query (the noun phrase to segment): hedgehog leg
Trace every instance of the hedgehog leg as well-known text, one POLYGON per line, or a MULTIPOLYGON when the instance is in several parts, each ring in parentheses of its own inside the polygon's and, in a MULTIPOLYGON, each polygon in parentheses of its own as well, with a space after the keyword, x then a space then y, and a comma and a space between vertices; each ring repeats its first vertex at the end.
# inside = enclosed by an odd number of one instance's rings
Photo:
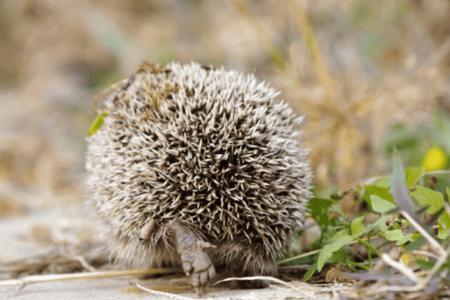
POLYGON ((152 219, 143 226, 140 231, 139 235, 139 239, 140 241, 144 241, 148 240, 150 236, 154 229, 155 225, 155 221, 152 219))
POLYGON ((183 269, 187 276, 192 275, 192 284, 199 297, 204 293, 206 284, 216 276, 216 272, 211 260, 205 250, 216 247, 207 242, 201 240, 190 230, 185 226, 177 222, 174 222, 171 227, 172 230, 175 235, 177 252, 180 254, 183 269))

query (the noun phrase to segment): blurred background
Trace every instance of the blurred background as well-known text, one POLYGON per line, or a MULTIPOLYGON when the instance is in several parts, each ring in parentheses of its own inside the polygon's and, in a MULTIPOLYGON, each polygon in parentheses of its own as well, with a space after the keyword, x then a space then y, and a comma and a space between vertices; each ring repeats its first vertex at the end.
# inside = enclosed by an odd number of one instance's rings
POLYGON ((0 0, 0 216, 9 216, 55 205, 82 203, 86 197, 83 191, 85 139, 90 125, 94 118, 93 97, 106 87, 130 75, 145 60, 154 63, 164 64, 173 60, 187 63, 193 61, 256 73, 260 79, 270 82, 299 113, 307 116, 303 128, 305 145, 311 150, 311 158, 318 190, 334 187, 344 190, 371 177, 388 173, 390 152, 395 147, 400 151, 408 166, 421 166, 430 171, 447 168, 450 148, 450 2, 446 0, 417 1, 409 0, 379 0, 264 1, 172 0, 97 0, 0 0))

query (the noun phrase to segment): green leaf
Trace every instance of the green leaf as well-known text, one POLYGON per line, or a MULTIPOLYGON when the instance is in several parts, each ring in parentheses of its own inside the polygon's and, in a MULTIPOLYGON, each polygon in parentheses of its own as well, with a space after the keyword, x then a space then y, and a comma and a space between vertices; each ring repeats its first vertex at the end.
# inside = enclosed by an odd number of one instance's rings
POLYGON ((317 270, 317 263, 313 263, 315 264, 312 264, 304 275, 303 279, 304 281, 308 281, 313 275, 317 270))
POLYGON ((318 223, 321 228, 325 228, 325 227, 329 226, 330 222, 329 212, 330 208, 335 202, 335 201, 328 199, 313 197, 308 203, 308 207, 311 213, 312 218, 318 223))
POLYGON ((396 205, 382 198, 377 195, 371 195, 370 199, 371 201, 371 206, 374 211, 379 213, 383 214, 396 208, 396 205))
POLYGON ((332 243, 348 236, 349 236, 348 231, 347 229, 343 229, 339 231, 338 231, 333 234, 326 240, 328 244, 329 243, 332 243))
POLYGON ((376 228, 382 232, 386 232, 388 229, 388 225, 387 227, 386 223, 388 219, 388 216, 386 215, 382 215, 375 223, 371 224, 373 228, 376 228))
POLYGON ((339 250, 344 246, 350 244, 354 239, 354 237, 348 235, 345 230, 337 233, 336 234, 333 238, 334 241, 324 246, 319 254, 319 256, 317 262, 317 271, 321 271, 326 262, 332 257, 333 253, 334 253, 339 250))
POLYGON ((448 187, 446 189, 448 198, 450 201, 450 188, 448 187))
POLYGON ((102 111, 104 112, 102 112, 96 116, 95 120, 94 120, 89 129, 89 136, 91 136, 95 134, 102 126, 104 122, 104 119, 108 116, 108 112, 102 111))
POLYGON ((385 176, 375 182, 375 186, 388 189, 390 187, 391 183, 391 176, 385 176))
POLYGON ((444 198, 442 193, 426 188, 422 186, 417 186, 414 192, 411 193, 414 198, 418 203, 420 206, 425 207, 423 206, 428 206, 427 212, 431 214, 438 212, 443 206, 444 204, 444 198))
POLYGON ((446 211, 445 211, 439 216, 438 221, 438 238, 441 239, 447 239, 450 235, 450 216, 448 212, 446 211))
POLYGON ((353 238, 354 237, 358 237, 364 233, 365 229, 364 222, 363 224, 364 219, 364 215, 360 217, 356 218, 352 221, 351 226, 351 230, 353 238))
POLYGON ((412 251, 421 249, 424 245, 428 243, 424 237, 420 235, 419 237, 418 237, 414 240, 409 243, 405 248, 406 251, 412 251))
POLYGON ((415 261, 418 266, 423 270, 431 270, 434 265, 433 262, 432 262, 428 260, 418 259, 415 261))
POLYGON ((340 249, 333 253, 331 257, 327 262, 331 264, 346 264, 349 258, 347 253, 344 248, 340 248, 340 249))
POLYGON ((388 187, 383 187, 376 185, 368 185, 364 187, 364 196, 367 203, 370 203, 370 198, 372 195, 376 195, 382 198, 391 202, 394 202, 393 196, 390 192, 388 187))
POLYGON ((406 181, 408 188, 413 188, 417 183, 424 173, 424 169, 422 168, 408 168, 406 171, 406 181))
POLYGON ((409 241, 411 241, 411 234, 405 235, 403 233, 400 229, 397 229, 393 230, 385 231, 384 234, 385 238, 390 241, 395 241, 398 246, 402 245, 409 241))

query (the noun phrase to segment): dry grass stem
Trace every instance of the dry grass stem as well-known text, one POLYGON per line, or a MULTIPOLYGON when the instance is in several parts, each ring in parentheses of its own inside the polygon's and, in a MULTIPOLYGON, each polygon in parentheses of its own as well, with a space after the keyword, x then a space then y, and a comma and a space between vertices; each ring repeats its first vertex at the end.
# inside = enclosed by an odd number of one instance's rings
POLYGON ((429 233, 412 218, 407 212, 403 211, 400 211, 401 215, 424 237, 430 244, 434 250, 435 250, 442 256, 447 255, 446 251, 445 250, 429 233))
POLYGON ((282 54, 274 45, 263 29, 259 24, 244 1, 242 0, 232 0, 234 5, 241 15, 245 17, 258 35, 263 45, 266 50, 271 56, 274 62, 278 68, 282 71, 286 71, 287 67, 284 59, 282 54))
POLYGON ((170 299, 183 300, 192 300, 193 298, 182 296, 171 293, 154 290, 147 288, 143 286, 138 283, 136 283, 136 287, 137 287, 142 290, 149 293, 166 297, 170 299))
POLYGON ((77 261, 87 270, 91 272, 96 272, 97 270, 97 269, 87 262, 87 261, 83 256, 79 255, 80 256, 72 257, 68 257, 77 261))
MULTIPOLYGON (((389 176, 391 175, 389 174, 385 174, 387 175, 381 175, 368 178, 361 183, 360 185, 368 185, 373 184, 377 181, 389 176)), ((422 177, 425 176, 435 176, 446 175, 450 175, 450 170, 437 170, 435 171, 430 171, 423 173, 422 177)))
POLYGON ((226 278, 222 280, 217 281, 214 285, 217 284, 224 282, 235 281, 235 280, 240 281, 251 281, 260 280, 267 281, 279 284, 287 287, 295 291, 300 293, 301 295, 310 299, 315 299, 317 298, 313 294, 305 292, 294 285, 274 277, 266 276, 252 276, 250 277, 232 277, 226 278))
POLYGON ((374 294, 388 292, 417 292, 423 290, 438 271, 447 260, 450 252, 450 245, 446 250, 418 224, 408 213, 401 211, 401 215, 410 222, 413 227, 429 242, 433 249, 439 253, 440 255, 431 270, 425 273, 427 274, 425 278, 418 277, 419 273, 415 273, 410 269, 400 263, 395 261, 387 255, 383 253, 382 257, 383 261, 400 272, 417 284, 413 285, 403 286, 396 285, 392 286, 382 286, 378 288, 372 287, 370 294, 374 294))
POLYGON ((310 256, 317 254, 322 250, 320 249, 316 249, 318 250, 315 250, 304 253, 291 257, 284 259, 278 262, 278 266, 279 265, 296 260, 302 258, 310 256))
POLYGON ((164 268, 153 268, 151 269, 134 269, 128 270, 106 271, 89 272, 83 273, 59 274, 33 275, 17 279, 13 279, 0 281, 0 287, 11 286, 19 286, 23 287, 30 284, 49 282, 62 281, 75 280, 98 279, 110 278, 123 277, 135 276, 152 275, 162 275, 175 273, 180 271, 176 269, 164 268))
POLYGON ((313 65, 319 80, 325 89, 328 97, 331 101, 335 96, 335 84, 325 63, 322 55, 320 49, 318 42, 311 24, 302 6, 295 0, 291 0, 290 2, 299 28, 303 36, 306 45, 313 61, 313 65))
POLYGON ((98 105, 103 98, 109 95, 118 88, 122 85, 126 83, 128 79, 124 79, 117 82, 116 82, 100 91, 94 98, 93 103, 93 108, 94 112, 97 112, 98 108, 98 105))
POLYGON ((396 269, 411 280, 416 283, 420 281, 419 280, 413 271, 407 267, 403 264, 392 259, 388 254, 384 253, 383 253, 381 257, 385 263, 396 269))

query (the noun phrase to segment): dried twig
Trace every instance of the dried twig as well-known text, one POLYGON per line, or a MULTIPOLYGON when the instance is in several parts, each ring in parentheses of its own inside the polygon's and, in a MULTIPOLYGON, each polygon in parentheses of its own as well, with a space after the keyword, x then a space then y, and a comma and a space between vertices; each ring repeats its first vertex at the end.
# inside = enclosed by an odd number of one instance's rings
POLYGON ((74 257, 68 257, 78 261, 81 265, 82 267, 91 272, 95 272, 98 270, 88 262, 87 261, 82 255, 79 255, 74 257))
MULTIPOLYGON (((377 181, 389 176, 391 175, 386 174, 388 175, 381 175, 368 178, 364 180, 361 184, 362 185, 368 185, 373 184, 377 181)), ((450 170, 438 170, 434 171, 431 171, 423 173, 422 176, 433 176, 446 175, 450 175, 450 170)))
POLYGON ((326 65, 325 61, 322 54, 316 37, 314 31, 308 18, 306 13, 301 5, 295 0, 291 0, 290 3, 299 28, 302 33, 303 38, 311 56, 316 73, 318 78, 325 90, 329 99, 333 99, 335 96, 335 84, 326 65))
POLYGON ((411 280, 416 283, 418 283, 419 279, 412 270, 401 263, 398 262, 392 259, 388 254, 384 253, 383 253, 381 257, 385 263, 396 269, 411 280))
POLYGON ((93 103, 93 108, 94 112, 97 112, 99 102, 105 97, 109 95, 114 91, 118 89, 121 85, 125 84, 128 80, 129 79, 123 79, 121 80, 116 82, 100 91, 94 98, 93 103))
POLYGON ((74 280, 91 279, 112 278, 117 277, 140 276, 145 275, 162 275, 175 273, 180 271, 178 269, 162 268, 153 268, 151 269, 135 269, 127 270, 107 271, 89 272, 81 273, 59 274, 34 275, 30 276, 26 276, 22 278, 6 280, 0 281, 0 287, 5 286, 18 286, 23 287, 30 284, 49 282, 60 281, 74 280))
POLYGON ((429 283, 431 279, 440 268, 445 262, 449 254, 450 248, 446 250, 423 228, 409 213, 404 210, 401 210, 400 213, 423 237, 427 240, 432 248, 439 254, 439 258, 431 270, 430 270, 425 278, 419 278, 412 270, 397 262, 393 260, 385 254, 381 257, 385 262, 399 271, 407 277, 415 282, 417 284, 410 286, 388 286, 380 288, 379 292, 384 292, 388 291, 397 292, 401 291, 408 292, 412 292, 422 290, 429 283))
POLYGON ((251 277, 230 277, 216 282, 214 285, 224 282, 235 281, 249 281, 260 280, 267 281, 279 284, 287 287, 293 290, 310 299, 316 299, 315 295, 310 293, 308 293, 300 289, 294 285, 274 277, 266 276, 253 276, 251 277))
POLYGON ((412 218, 407 212, 403 211, 399 212, 424 238, 429 242, 433 249, 437 251, 441 256, 446 255, 446 251, 445 250, 429 233, 412 218))
POLYGON ((431 252, 422 250, 414 250, 410 251, 414 254, 428 257, 435 259, 439 259, 439 256, 431 252))
POLYGON ((171 299, 182 300, 192 300, 192 298, 187 297, 178 295, 171 293, 154 290, 144 287, 138 283, 136 283, 136 287, 137 287, 142 290, 152 294, 163 296, 164 296, 171 299))

